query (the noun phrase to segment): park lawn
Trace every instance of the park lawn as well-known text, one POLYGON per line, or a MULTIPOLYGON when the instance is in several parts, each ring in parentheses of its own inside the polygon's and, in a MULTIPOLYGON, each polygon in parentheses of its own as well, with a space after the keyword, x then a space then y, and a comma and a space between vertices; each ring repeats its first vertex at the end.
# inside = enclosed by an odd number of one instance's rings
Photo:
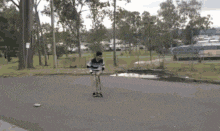
MULTIPOLYGON (((59 68, 59 72, 65 72, 69 70, 70 70, 70 66, 74 67, 76 64, 78 68, 85 68, 85 66, 82 66, 94 57, 94 55, 90 53, 82 53, 83 60, 79 60, 78 58, 78 54, 69 54, 67 58, 66 55, 64 55, 58 59, 57 63, 58 67, 57 69, 53 69, 53 56, 51 55, 49 56, 48 65, 49 66, 44 66, 44 56, 41 57, 42 65, 43 66, 39 65, 39 59, 37 55, 35 55, 33 59, 34 63, 33 62, 34 69, 32 69, 18 70, 18 58, 12 58, 11 62, 7 63, 7 62, 4 58, 0 58, 0 67, 1 69, 0 76, 19 76, 19 74, 26 75, 34 71, 37 73, 44 73, 46 68, 50 73, 56 73, 59 68), (75 61, 74 57, 76 57, 75 61)), ((130 57, 128 53, 124 53, 122 56, 121 53, 125 51, 118 51, 116 52, 117 60, 119 64, 119 68, 121 64, 122 65, 126 65, 126 68, 132 68, 134 62, 138 61, 138 57, 134 55, 137 55, 136 50, 132 52, 130 57)), ((113 65, 113 52, 103 52, 103 57, 106 64, 105 65, 107 70, 113 73, 116 69, 117 70, 113 65)), ((149 58, 150 53, 145 54, 145 50, 141 50, 140 53, 141 54, 139 60, 142 61, 146 61, 150 60, 150 56, 149 58)), ((154 52, 153 54, 152 52, 152 59, 157 59, 157 57, 154 52)))
MULTIPOLYGON (((78 68, 85 68, 85 63, 89 62, 94 56, 92 53, 82 53, 82 60, 79 60, 78 55, 79 54, 69 54, 67 58, 66 55, 64 55, 58 59, 58 68, 56 69, 53 68, 53 56, 49 55, 48 66, 44 66, 44 58, 42 55, 42 62, 43 66, 39 66, 39 60, 38 56, 34 56, 34 61, 33 66, 34 64, 35 69, 21 70, 17 70, 18 64, 18 58, 12 58, 12 61, 7 64, 7 62, 4 58, 0 58, 0 65, 1 69, 0 76, 18 76, 19 74, 26 75, 33 72, 38 73, 45 73, 45 69, 46 70, 50 73, 55 73, 59 72, 59 73, 63 72, 64 73, 73 69, 69 67, 73 67, 77 65, 78 68), (75 59, 74 61, 74 57, 76 57, 75 59)), ((166 70, 174 74, 181 76, 188 76, 191 78, 197 79, 214 80, 220 80, 220 62, 216 61, 213 63, 204 62, 202 63, 194 63, 193 70, 190 63, 191 62, 179 61, 166 61, 165 64, 165 70, 166 70)), ((117 51, 116 53, 118 66, 116 67, 113 66, 113 52, 103 52, 103 57, 105 62, 106 70, 107 70, 114 73, 116 70, 136 68, 136 67, 138 67, 133 64, 138 61, 138 55, 136 51, 137 50, 133 50, 130 56, 128 52, 122 51, 117 51)), ((139 62, 140 61, 150 61, 150 52, 145 52, 144 50, 140 50, 139 62)), ((150 65, 143 65, 142 68, 147 69, 154 68, 158 68, 158 65, 152 64, 154 65, 148 64, 150 65)), ((157 59, 159 59, 158 55, 154 52, 152 52, 152 60, 157 59)), ((169 58, 172 56, 165 56, 165 58, 169 58)), ((160 58, 162 62, 162 55, 160 58)))

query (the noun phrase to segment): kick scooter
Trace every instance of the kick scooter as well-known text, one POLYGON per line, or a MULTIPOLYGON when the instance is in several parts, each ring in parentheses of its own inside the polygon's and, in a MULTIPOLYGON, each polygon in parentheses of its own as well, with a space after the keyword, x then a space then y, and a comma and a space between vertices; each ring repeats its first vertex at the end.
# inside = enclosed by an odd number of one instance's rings
POLYGON ((94 71, 95 73, 94 77, 95 81, 96 85, 95 83, 96 87, 96 92, 93 92, 93 97, 103 97, 103 96, 101 92, 101 87, 100 76, 96 75, 97 71, 94 71), (99 89, 100 93, 98 93, 98 92, 98 85, 99 87, 100 91, 99 89))

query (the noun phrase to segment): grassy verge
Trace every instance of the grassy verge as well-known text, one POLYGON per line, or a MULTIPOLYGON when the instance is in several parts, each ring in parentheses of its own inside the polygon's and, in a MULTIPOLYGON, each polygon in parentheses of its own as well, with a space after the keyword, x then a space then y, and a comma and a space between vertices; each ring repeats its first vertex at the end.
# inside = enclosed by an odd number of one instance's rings
POLYGON ((194 62, 193 64, 188 61, 184 61, 186 62, 170 62, 165 64, 167 70, 177 75, 180 75, 185 76, 185 75, 198 80, 202 79, 211 81, 215 80, 219 80, 220 82, 220 61, 211 61, 202 63, 194 62))
MULTIPOLYGON (((7 63, 7 62, 4 58, 0 58, 0 67, 1 69, 0 76, 14 76, 34 74, 45 73, 67 73, 79 69, 85 69, 85 64, 93 58, 93 54, 89 53, 83 53, 82 56, 83 59, 79 60, 78 54, 71 54, 67 57, 64 55, 58 59, 57 64, 58 62, 58 68, 56 69, 53 68, 53 56, 50 56, 48 62, 48 66, 43 66, 39 65, 39 60, 38 56, 34 56, 34 61, 33 66, 34 64, 35 69, 17 70, 18 64, 18 58, 13 58, 11 62, 7 63), (77 69, 73 68, 77 66, 77 69)), ((201 63, 195 62, 192 67, 189 61, 179 61, 165 60, 165 70, 177 75, 184 76, 188 76, 195 79, 203 79, 212 81, 213 80, 220 80, 220 61, 217 60, 213 61, 205 61, 201 63)), ((106 66, 106 71, 110 73, 114 73, 116 71, 124 69, 128 69, 141 67, 142 69, 159 68, 159 64, 146 64, 137 66, 133 64, 138 61, 150 61, 150 52, 145 52, 144 50, 140 50, 139 59, 138 56, 139 51, 133 50, 129 56, 129 52, 121 51, 116 52, 118 66, 116 67, 113 66, 113 52, 103 52, 103 56, 106 66)), ((159 59, 158 55, 154 51, 152 54, 152 60, 159 59)), ((42 55, 42 62, 44 65, 44 58, 42 55)), ((165 56, 165 58, 171 58, 171 56, 165 56)), ((162 55, 160 58, 162 62, 162 55)))
MULTIPOLYGON (((69 54, 67 58, 65 54, 59 58, 57 62, 58 68, 56 69, 53 68, 53 56, 51 55, 49 56, 48 65, 49 66, 44 66, 44 57, 42 55, 42 63, 43 65, 39 65, 39 60, 38 56, 34 56, 33 61, 34 61, 33 65, 35 69, 30 69, 18 70, 18 58, 12 58, 12 61, 8 63, 7 62, 4 58, 0 58, 0 70, 1 68, 0 76, 6 77, 9 76, 20 76, 32 74, 47 73, 58 73, 56 72, 62 73, 69 72, 73 70, 81 69, 85 68, 85 64, 90 60, 93 58, 93 54, 89 53, 83 53, 82 55, 82 59, 80 60, 79 61, 78 54, 69 54), (77 69, 73 68, 77 65, 77 69)), ((116 52, 117 59, 118 63, 119 66, 115 68, 113 65, 113 52, 104 52, 103 55, 104 60, 106 65, 106 69, 109 73, 119 69, 118 67, 125 65, 126 65, 126 68, 130 68, 133 67, 133 63, 137 61, 138 61, 137 53, 136 50, 131 52, 130 56, 128 52, 126 54, 124 51, 120 52, 116 52)), ((140 61, 146 61, 150 60, 149 53, 148 51, 145 55, 145 51, 141 50, 140 53, 140 61)), ((153 55, 153 59, 154 59, 158 58, 157 57, 154 52, 153 55)))

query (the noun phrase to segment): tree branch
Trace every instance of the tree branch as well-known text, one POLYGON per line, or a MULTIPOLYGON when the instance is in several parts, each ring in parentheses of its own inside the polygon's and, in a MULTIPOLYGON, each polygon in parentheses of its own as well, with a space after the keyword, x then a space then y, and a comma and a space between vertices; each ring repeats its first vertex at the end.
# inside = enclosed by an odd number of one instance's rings
POLYGON ((10 0, 11 2, 19 8, 19 4, 18 6, 14 1, 15 0, 10 0))
POLYGON ((42 0, 39 0, 38 4, 37 2, 37 7, 41 1, 42 0))

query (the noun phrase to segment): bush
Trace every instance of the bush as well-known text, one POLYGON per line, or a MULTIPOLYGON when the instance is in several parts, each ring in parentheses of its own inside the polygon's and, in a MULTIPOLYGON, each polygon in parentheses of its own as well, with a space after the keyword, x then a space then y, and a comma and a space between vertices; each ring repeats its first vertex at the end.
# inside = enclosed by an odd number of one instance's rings
POLYGON ((102 45, 98 43, 93 43, 95 44, 90 44, 89 47, 92 52, 95 52, 99 51, 104 52, 104 49, 102 45))
POLYGON ((57 45, 56 50, 57 59, 61 56, 66 53, 66 50, 64 46, 58 46, 57 45))

